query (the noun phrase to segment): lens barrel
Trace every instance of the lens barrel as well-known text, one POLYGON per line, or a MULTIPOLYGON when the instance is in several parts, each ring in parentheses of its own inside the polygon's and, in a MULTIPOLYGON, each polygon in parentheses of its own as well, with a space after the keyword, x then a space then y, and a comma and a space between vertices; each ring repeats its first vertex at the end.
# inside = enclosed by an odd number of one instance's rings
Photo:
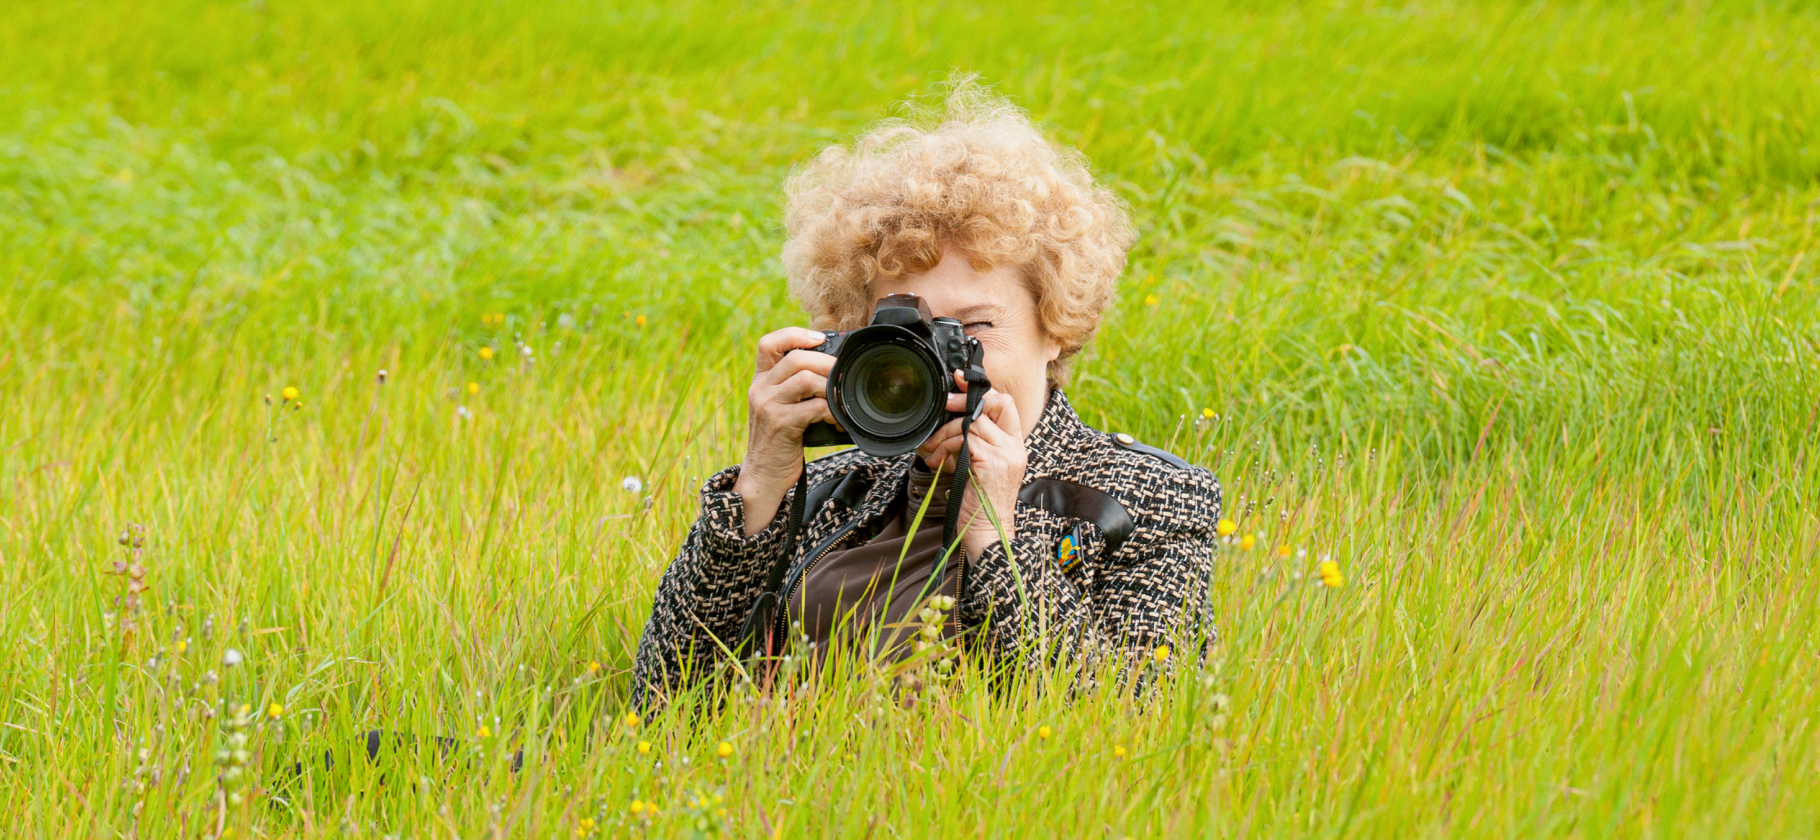
POLYGON ((849 334, 841 347, 837 361, 830 375, 830 411, 861 449, 877 457, 890 457, 914 450, 947 419, 946 404, 948 392, 946 371, 924 338, 900 326, 874 324, 849 334))

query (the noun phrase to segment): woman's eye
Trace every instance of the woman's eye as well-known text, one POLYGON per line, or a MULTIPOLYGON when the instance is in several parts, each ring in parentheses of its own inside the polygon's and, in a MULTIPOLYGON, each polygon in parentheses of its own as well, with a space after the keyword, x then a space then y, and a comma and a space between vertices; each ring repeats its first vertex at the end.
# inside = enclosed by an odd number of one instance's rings
POLYGON ((994 323, 987 321, 976 321, 965 324, 963 328, 965 333, 971 335, 981 330, 991 328, 994 323))

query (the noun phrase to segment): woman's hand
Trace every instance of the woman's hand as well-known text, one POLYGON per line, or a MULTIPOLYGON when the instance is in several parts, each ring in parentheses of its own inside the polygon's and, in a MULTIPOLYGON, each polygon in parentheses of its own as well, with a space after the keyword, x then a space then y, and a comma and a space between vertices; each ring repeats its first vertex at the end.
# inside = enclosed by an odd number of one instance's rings
POLYGON ((777 330, 759 339, 755 373, 748 391, 749 418, 747 452, 733 489, 741 495, 744 503, 745 534, 749 536, 759 533, 772 521, 780 504, 803 468, 803 433, 812 422, 833 422, 826 398, 826 383, 836 357, 818 352, 789 352, 819 346, 826 338, 821 332, 795 327, 777 330))
MULTIPOLYGON (((1026 473, 1027 452, 1014 399, 996 390, 988 390, 982 401, 982 413, 972 423, 968 433, 970 476, 959 520, 966 530, 962 538, 963 549, 969 558, 978 558, 988 546, 1000 540, 999 532, 983 512, 980 500, 982 493, 989 502, 1007 541, 1015 536, 1015 504, 1026 473)), ((931 470, 942 464, 944 486, 954 469, 962 441, 960 418, 943 425, 917 450, 931 470)), ((965 394, 951 394, 946 409, 953 413, 965 411, 965 394)), ((955 378, 963 390, 968 386, 957 371, 955 378)))

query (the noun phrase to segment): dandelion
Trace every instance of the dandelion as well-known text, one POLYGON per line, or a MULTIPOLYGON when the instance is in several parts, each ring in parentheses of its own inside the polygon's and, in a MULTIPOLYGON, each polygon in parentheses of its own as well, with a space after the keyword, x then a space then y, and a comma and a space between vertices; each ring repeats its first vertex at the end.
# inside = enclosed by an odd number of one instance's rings
POLYGON ((1159 645, 1153 652, 1153 660, 1159 663, 1164 662, 1169 658, 1172 649, 1167 645, 1159 645))
POLYGON ((1154 294, 1150 294, 1145 297, 1145 306, 1155 306, 1160 303, 1161 298, 1154 294))
POLYGON ((1053 730, 1048 725, 1040 726, 1038 727, 1037 732, 1039 739, 1046 740, 1052 736, 1053 730))
POLYGON ((723 741, 717 746, 716 753, 719 758, 726 758, 732 755, 734 748, 729 742, 723 741))
POLYGON ((490 738, 493 733, 489 726, 482 724, 476 731, 476 737, 483 739, 490 738))
POLYGON ((1237 531, 1237 525, 1233 520, 1222 518, 1216 523, 1216 531, 1218 535, 1224 537, 1230 536, 1237 531))
POLYGON ((651 749, 651 742, 642 740, 637 743, 636 749, 641 754, 648 754, 651 749))
POLYGON ((1241 539, 1239 545, 1242 551, 1250 551, 1255 547, 1256 541, 1256 536, 1248 534, 1241 539))
POLYGON ((494 351, 492 347, 488 346, 481 346, 478 351, 479 358, 484 361, 491 360, 494 355, 494 351))
POLYGON ((637 727, 641 721, 639 715, 634 712, 629 711, 624 715, 622 720, 625 726, 630 727, 637 727))
POLYGON ((280 391, 283 399, 288 402, 294 402, 300 400, 300 390, 294 386, 287 386, 280 391))
POLYGON ((647 320, 645 315, 639 314, 635 319, 637 326, 641 327, 646 326, 647 320))
POLYGON ((626 492, 635 494, 641 492, 643 488, 643 482, 636 476, 627 476, 622 480, 621 485, 622 489, 626 492))
POLYGON ((1115 745, 1113 749, 1113 753, 1115 757, 1122 758, 1126 756, 1127 751, 1124 745, 1115 745))
POLYGON ((646 807, 645 803, 643 801, 634 799, 629 806, 629 810, 634 814, 639 814, 645 811, 646 807))
POLYGON ((188 644, 187 640, 179 640, 175 646, 175 652, 178 654, 182 654, 187 650, 188 644))
POLYGON ((476 395, 479 393, 480 387, 479 383, 475 382, 469 382, 466 387, 467 393, 471 395, 476 395))
POLYGON ((1291 546, 1285 544, 1279 546, 1277 550, 1278 557, 1286 559, 1292 555, 1292 550, 1291 546))
POLYGON ((1216 413, 1210 408, 1203 408, 1201 414, 1202 418, 1209 420, 1216 418, 1216 413))
POLYGON ((268 706, 266 712, 266 716, 270 719, 276 720, 283 714, 284 708, 282 704, 275 703, 268 706))

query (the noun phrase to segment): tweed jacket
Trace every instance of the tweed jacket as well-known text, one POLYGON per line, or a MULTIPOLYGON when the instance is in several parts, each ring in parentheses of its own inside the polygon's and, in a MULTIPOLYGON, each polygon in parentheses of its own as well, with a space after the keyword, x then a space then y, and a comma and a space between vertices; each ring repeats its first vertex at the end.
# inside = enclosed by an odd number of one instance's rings
MULTIPOLYGON (((1148 657, 1160 644, 1203 654, 1213 628, 1205 604, 1222 489, 1211 473, 1160 451, 1090 428, 1081 421, 1060 389, 1054 388, 1027 443, 1027 466, 1008 554, 1000 541, 965 563, 966 588, 953 610, 962 635, 1000 661, 1028 668, 1067 651, 1083 663, 1109 656, 1148 657)), ((658 585, 653 610, 636 652, 634 706, 648 709, 690 682, 712 673, 738 641, 744 620, 765 586, 767 574, 785 552, 789 497, 769 525, 755 535, 745 535, 743 499, 732 489, 739 474, 737 465, 711 476, 701 491, 701 512, 658 585)), ((806 565, 829 550, 863 544, 885 526, 891 504, 906 484, 915 453, 881 460, 851 448, 808 463, 809 504, 825 497, 806 519, 785 579, 787 588, 800 578, 806 565)))

